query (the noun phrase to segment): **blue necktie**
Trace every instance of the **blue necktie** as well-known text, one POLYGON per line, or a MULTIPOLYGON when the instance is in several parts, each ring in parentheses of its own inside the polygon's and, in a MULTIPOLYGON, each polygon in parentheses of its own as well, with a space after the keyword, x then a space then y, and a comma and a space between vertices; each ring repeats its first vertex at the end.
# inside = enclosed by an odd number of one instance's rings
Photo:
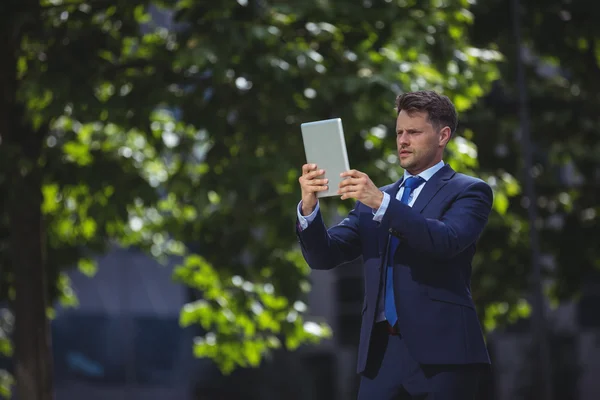
MULTIPOLYGON (((388 261, 387 265, 386 278, 385 300, 384 313, 388 323, 393 327, 396 323, 398 318, 394 298, 393 269, 395 252, 399 243, 399 239, 395 235, 390 235, 389 251, 387 259, 388 261)), ((400 201, 405 204, 408 204, 408 201, 413 190, 419 186, 424 182, 424 178, 418 177, 409 177, 404 184, 404 190, 400 201)))

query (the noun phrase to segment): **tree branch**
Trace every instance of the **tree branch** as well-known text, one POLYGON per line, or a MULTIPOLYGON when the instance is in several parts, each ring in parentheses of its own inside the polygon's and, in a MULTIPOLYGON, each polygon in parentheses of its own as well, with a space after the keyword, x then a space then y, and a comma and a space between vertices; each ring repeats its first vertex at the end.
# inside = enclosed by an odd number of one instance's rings
POLYGON ((598 63, 598 58, 596 54, 597 41, 595 37, 589 37, 588 40, 589 45, 587 50, 587 54, 588 61, 590 65, 595 72, 595 74, 600 75, 600 67, 598 63))

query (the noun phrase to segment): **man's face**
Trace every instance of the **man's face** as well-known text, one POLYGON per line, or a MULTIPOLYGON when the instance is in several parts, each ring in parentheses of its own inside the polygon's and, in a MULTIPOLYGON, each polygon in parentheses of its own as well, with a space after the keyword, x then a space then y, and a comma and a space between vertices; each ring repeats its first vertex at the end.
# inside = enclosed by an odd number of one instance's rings
POLYGON ((401 167, 413 175, 418 174, 434 165, 441 160, 444 148, 450 137, 450 128, 444 127, 438 131, 434 127, 428 120, 428 116, 427 112, 411 112, 410 114, 403 110, 398 115, 396 127, 398 155, 401 167))

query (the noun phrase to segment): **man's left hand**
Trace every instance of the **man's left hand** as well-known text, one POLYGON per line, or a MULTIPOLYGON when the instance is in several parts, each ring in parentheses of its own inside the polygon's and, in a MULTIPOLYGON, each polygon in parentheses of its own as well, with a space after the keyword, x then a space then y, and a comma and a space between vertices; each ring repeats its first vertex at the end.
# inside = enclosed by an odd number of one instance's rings
POLYGON ((366 173, 355 170, 352 170, 341 173, 341 177, 346 179, 343 179, 339 186, 338 194, 340 194, 342 200, 353 198, 374 209, 378 209, 382 203, 383 197, 383 192, 378 189, 366 173))

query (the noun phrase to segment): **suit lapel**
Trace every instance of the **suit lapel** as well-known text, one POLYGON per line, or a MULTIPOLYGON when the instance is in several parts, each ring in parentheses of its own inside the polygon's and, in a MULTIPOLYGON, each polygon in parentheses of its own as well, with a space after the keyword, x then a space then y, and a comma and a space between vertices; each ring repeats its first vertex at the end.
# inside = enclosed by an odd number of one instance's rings
MULTIPOLYGON (((412 208, 421 213, 424 209, 443 186, 451 179, 455 172, 448 164, 446 164, 426 182, 423 188, 419 194, 412 208)), ((379 232, 378 242, 380 255, 384 256, 389 237, 389 231, 383 230, 379 232)), ((404 177, 402 178, 389 187, 388 189, 384 190, 392 199, 396 199, 397 193, 404 177)))
POLYGON ((414 209, 418 212, 421 213, 424 209, 443 186, 445 186, 448 181, 456 173, 447 163, 427 181, 419 194, 412 207, 414 209))

